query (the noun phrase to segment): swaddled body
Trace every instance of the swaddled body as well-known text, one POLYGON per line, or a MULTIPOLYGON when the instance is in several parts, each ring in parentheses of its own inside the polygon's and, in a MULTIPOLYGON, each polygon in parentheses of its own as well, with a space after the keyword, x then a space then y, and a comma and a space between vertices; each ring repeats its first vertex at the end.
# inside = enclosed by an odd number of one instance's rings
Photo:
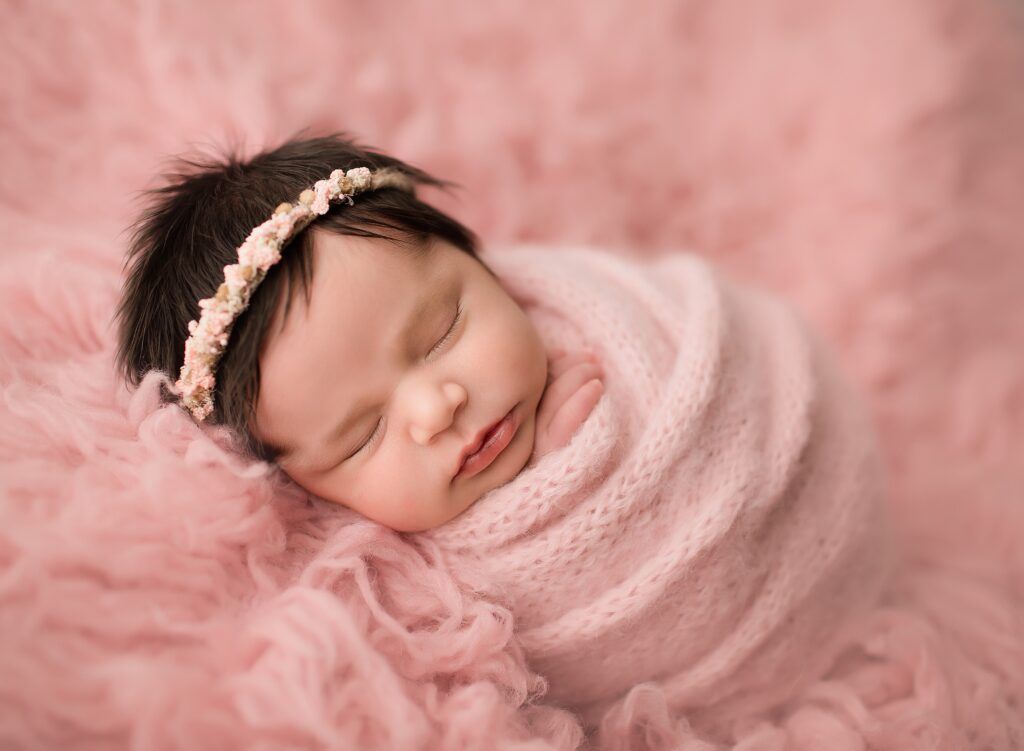
POLYGON ((670 705, 711 729, 718 718, 771 705, 819 674, 840 647, 847 629, 879 597, 890 563, 889 536, 882 499, 883 479, 865 406, 846 384, 823 344, 788 307, 767 295, 730 281, 697 256, 681 253, 642 263, 584 247, 553 252, 525 245, 490 255, 486 260, 532 318, 548 348, 590 347, 598 352, 605 369, 605 395, 566 447, 544 456, 445 525, 419 534, 442 546, 453 565, 481 568, 493 585, 492 595, 508 604, 531 666, 549 680, 548 700, 572 707, 593 723, 637 683, 656 680, 670 705))

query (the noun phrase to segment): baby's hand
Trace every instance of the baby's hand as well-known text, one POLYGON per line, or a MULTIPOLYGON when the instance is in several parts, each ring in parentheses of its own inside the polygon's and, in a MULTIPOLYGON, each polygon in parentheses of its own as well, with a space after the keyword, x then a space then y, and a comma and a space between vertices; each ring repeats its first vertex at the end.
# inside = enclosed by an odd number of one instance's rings
POLYGON ((536 432, 533 460, 566 444, 593 409, 603 392, 603 371, 594 352, 584 351, 567 354, 560 350, 554 350, 549 360, 548 382, 537 411, 536 432))

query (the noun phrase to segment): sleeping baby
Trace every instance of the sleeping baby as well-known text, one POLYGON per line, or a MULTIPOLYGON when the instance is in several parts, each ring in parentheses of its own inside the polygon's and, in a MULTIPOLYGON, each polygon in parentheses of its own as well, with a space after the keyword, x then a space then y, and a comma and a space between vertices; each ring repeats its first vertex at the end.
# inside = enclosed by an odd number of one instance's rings
POLYGON ((707 734, 722 734, 728 718, 773 707, 824 672, 847 642, 857 616, 876 602, 890 566, 891 548, 882 495, 883 479, 867 411, 819 337, 781 301, 730 280, 697 255, 679 252, 641 263, 594 248, 518 246, 486 253, 466 227, 415 197, 415 187, 451 185, 403 162, 337 135, 290 141, 246 160, 192 161, 156 197, 136 228, 119 316, 119 365, 134 384, 152 368, 179 376, 164 396, 181 404, 196 421, 230 427, 241 453, 270 462, 308 492, 404 534, 412 545, 440 549, 451 566, 484 574, 488 595, 508 606, 532 667, 549 681, 548 699, 576 710, 589 726, 620 709, 640 683, 659 692, 666 706, 707 734))
MULTIPOLYGON (((150 369, 197 374, 196 361, 212 356, 199 346, 219 350, 215 386, 206 388, 208 415, 191 410, 200 419, 234 428, 243 452, 273 463, 304 489, 399 531, 422 531, 454 519, 486 492, 512 479, 532 459, 564 444, 601 395, 600 368, 591 352, 548 353, 531 321, 478 254, 476 238, 465 226, 416 198, 413 185, 450 185, 399 161, 336 136, 293 141, 241 164, 184 163, 193 173, 156 193, 158 199, 137 225, 130 254, 133 264, 118 311, 120 328, 119 365, 134 385, 150 369), (293 197, 338 165, 372 165, 374 172, 358 201, 342 195, 304 231, 293 225, 289 246, 271 272, 239 263, 237 244, 287 197, 293 197), (196 290, 221 291, 211 304, 246 309, 230 325, 231 347, 212 339, 188 344, 193 365, 184 364, 190 323, 201 331, 226 315, 213 309, 194 324, 196 290)), ((303 220, 276 214, 275 218, 290 225, 303 220)), ((213 384, 213 363, 203 371, 213 384)), ((292 211, 309 210, 297 201, 292 211)))

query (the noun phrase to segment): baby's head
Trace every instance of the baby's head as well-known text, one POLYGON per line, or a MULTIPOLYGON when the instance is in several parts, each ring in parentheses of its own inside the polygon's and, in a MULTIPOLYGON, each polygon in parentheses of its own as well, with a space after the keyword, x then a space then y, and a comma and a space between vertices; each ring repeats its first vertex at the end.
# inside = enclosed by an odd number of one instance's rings
MULTIPOLYGON (((290 239, 236 321, 217 367, 212 410, 204 422, 230 427, 243 454, 275 464, 291 479, 320 498, 341 504, 401 532, 436 527, 461 513, 486 492, 509 481, 527 464, 533 451, 536 412, 547 378, 547 354, 531 321, 477 254, 477 238, 463 225, 397 186, 359 192, 351 204, 337 203, 290 239), (473 460, 459 471, 465 448, 510 412, 517 430, 508 446, 486 467, 473 460)), ((165 185, 150 192, 152 203, 136 223, 128 255, 129 268, 117 314, 119 328, 118 365, 128 382, 136 386, 148 370, 158 369, 176 378, 183 364, 190 320, 199 319, 198 301, 213 296, 225 278, 224 267, 238 262, 238 248, 276 209, 336 170, 396 168, 417 185, 452 186, 410 165, 337 135, 292 140, 244 161, 230 154, 221 159, 181 159, 165 185)))

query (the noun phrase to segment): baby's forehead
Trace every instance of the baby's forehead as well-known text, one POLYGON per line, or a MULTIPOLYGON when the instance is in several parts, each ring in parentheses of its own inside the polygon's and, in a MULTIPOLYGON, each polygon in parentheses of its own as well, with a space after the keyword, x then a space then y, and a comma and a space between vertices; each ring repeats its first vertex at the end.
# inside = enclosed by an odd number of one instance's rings
MULTIPOLYGON (((312 235, 308 256, 309 275, 304 281, 305 295, 296 294, 297 290, 290 280, 278 303, 273 329, 276 333, 285 327, 297 308, 303 316, 318 304, 318 299, 340 296, 377 298, 373 290, 387 291, 396 287, 407 287, 414 282, 421 286, 436 284, 447 256, 426 245, 405 245, 385 239, 333 234, 319 231, 312 235)), ((382 295, 375 302, 383 305, 386 296, 382 295)))
POLYGON ((282 300, 278 308, 272 336, 300 337, 297 345, 304 351, 311 342, 304 339, 312 323, 321 339, 325 331, 336 335, 343 332, 355 337, 395 325, 396 318, 411 309, 414 317, 426 315, 450 292, 455 280, 465 277, 466 263, 476 263, 473 257, 457 249, 443 244, 411 246, 373 238, 321 235, 313 248, 312 278, 307 295, 291 294, 292 300, 282 300))
POLYGON ((383 238, 342 235, 319 232, 313 235, 312 254, 314 274, 318 268, 327 267, 337 273, 330 279, 351 284, 387 283, 395 279, 410 281, 414 279, 426 284, 436 281, 440 270, 456 261, 455 254, 460 254, 458 250, 438 241, 409 239, 402 241, 383 238))

